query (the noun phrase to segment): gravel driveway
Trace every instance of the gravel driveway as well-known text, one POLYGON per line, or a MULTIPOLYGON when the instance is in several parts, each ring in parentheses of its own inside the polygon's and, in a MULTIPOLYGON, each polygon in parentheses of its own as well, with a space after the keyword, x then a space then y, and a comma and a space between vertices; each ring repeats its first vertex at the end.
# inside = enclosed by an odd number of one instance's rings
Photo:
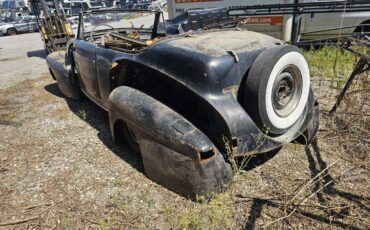
POLYGON ((45 60, 45 53, 42 41, 39 33, 27 33, 14 36, 0 36, 0 88, 4 88, 8 86, 14 85, 14 83, 27 79, 32 79, 40 77, 43 74, 48 72, 47 66, 45 60))

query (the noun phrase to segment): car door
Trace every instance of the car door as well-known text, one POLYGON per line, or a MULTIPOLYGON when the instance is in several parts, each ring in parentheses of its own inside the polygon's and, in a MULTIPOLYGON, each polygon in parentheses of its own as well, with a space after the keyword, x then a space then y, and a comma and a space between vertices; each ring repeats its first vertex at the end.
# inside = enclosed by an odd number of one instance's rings
POLYGON ((18 23, 17 21, 14 25, 14 26, 19 34, 20 33, 28 32, 28 26, 26 22, 20 21, 18 23))
POLYGON ((83 40, 75 39, 75 50, 73 53, 75 62, 75 66, 78 74, 81 88, 83 92, 95 102, 101 106, 101 98, 96 70, 96 50, 97 46, 96 45, 83 40))
POLYGON ((26 23, 27 27, 27 31, 25 32, 31 32, 35 31, 35 23, 34 22, 30 20, 25 20, 27 21, 23 21, 26 23))
MULTIPOLYGON (((345 11, 342 13, 319 13, 307 14, 302 17, 304 17, 303 24, 302 22, 303 27, 301 31, 309 34, 303 34, 302 38, 309 38, 313 39, 318 38, 323 38, 334 37, 340 35, 345 35, 350 33, 354 30, 351 28, 344 28, 347 27, 355 26, 358 17, 358 13, 346 13, 345 11), (337 27, 338 29, 329 31, 322 31, 325 30, 332 29, 337 27), (313 31, 320 31, 322 32, 310 33, 313 31), (339 29, 341 26, 343 29, 339 29)), ((306 2, 328 2, 329 0, 309 0, 306 2)), ((343 2, 343 0, 331 0, 329 1, 334 1, 343 2)))

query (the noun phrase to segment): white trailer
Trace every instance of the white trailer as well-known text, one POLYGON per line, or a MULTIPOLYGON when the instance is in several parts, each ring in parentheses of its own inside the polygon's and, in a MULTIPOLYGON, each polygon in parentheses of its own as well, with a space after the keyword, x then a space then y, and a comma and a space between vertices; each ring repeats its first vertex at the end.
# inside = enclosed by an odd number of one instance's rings
MULTIPOLYGON (((306 14, 302 15, 301 28, 302 38, 307 39, 324 38, 336 36, 342 34, 351 34, 360 29, 362 24, 370 24, 370 12, 352 13, 344 13, 306 14), (345 29, 328 31, 316 33, 308 33, 314 31, 326 30, 341 27, 345 29)), ((294 0, 168 0, 168 8, 169 18, 172 18, 186 11, 191 10, 210 8, 222 7, 273 4, 294 3, 294 0)), ((242 25, 245 28, 255 31, 268 34, 286 41, 290 41, 293 22, 293 16, 282 16, 276 15, 274 16, 258 16, 248 17, 242 25)), ((329 0, 300 0, 299 3, 316 2, 328 2, 329 0)), ((370 32, 370 26, 365 27, 366 32, 370 32)), ((346 0, 330 0, 332 1, 344 1, 346 0)))

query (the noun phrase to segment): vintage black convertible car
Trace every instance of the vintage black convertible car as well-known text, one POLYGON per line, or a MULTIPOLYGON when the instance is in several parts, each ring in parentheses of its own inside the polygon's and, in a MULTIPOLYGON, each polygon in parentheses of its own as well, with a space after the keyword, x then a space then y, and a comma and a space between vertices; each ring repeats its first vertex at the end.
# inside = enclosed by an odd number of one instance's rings
MULTIPOLYGON (((315 138, 318 127, 319 110, 310 86, 310 74, 307 62, 299 49, 268 36, 236 28, 193 31, 169 36, 165 31, 165 23, 161 12, 144 11, 98 10, 81 13, 77 38, 69 42, 67 52, 55 52, 47 56, 48 66, 62 93, 69 98, 79 100, 82 93, 104 109, 108 110, 112 135, 116 142, 126 141, 133 150, 141 154, 146 175, 151 179, 184 196, 193 197, 197 194, 208 194, 219 191, 232 180, 233 173, 233 161, 253 154, 272 152, 286 144, 294 141, 307 145, 315 138)), ((217 14, 213 13, 188 22, 194 25, 207 17, 217 21, 217 14)))

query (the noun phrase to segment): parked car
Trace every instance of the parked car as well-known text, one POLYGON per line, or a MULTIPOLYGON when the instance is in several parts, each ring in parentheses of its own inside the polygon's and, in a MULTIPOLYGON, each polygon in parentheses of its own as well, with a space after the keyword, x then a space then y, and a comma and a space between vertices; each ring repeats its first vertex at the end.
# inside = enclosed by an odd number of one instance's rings
POLYGON ((115 0, 108 0, 104 2, 106 6, 106 8, 110 8, 113 9, 118 8, 118 4, 119 5, 117 1, 115 0))
POLYGON ((147 9, 151 6, 152 2, 151 0, 122 0, 124 1, 120 1, 118 5, 119 5, 120 8, 131 9, 147 9))
POLYGON ((67 51, 54 52, 47 56, 47 61, 51 74, 57 81, 60 90, 65 96, 80 101, 82 93, 108 112, 113 140, 117 142, 126 142, 133 152, 140 153, 147 177, 186 197, 194 197, 198 194, 207 195, 221 190, 231 181, 233 174, 233 158, 241 159, 252 154, 265 153, 278 150, 285 144, 296 141, 302 144, 308 144, 315 138, 318 128, 319 108, 310 86, 310 74, 307 61, 299 49, 269 36, 236 28, 195 32, 168 36, 163 29, 162 12, 156 12, 140 10, 95 10, 80 14, 78 36, 67 44, 67 51), (94 24, 93 18, 101 18, 107 14, 114 14, 121 20, 94 24), (92 22, 91 26, 85 27, 84 21, 92 22))
POLYGON ((167 6, 167 0, 155 0, 157 1, 153 1, 149 6, 148 9, 153 10, 159 10, 166 11, 165 9, 167 6))
POLYGON ((18 22, 22 20, 25 21, 33 21, 36 19, 34 15, 31 15, 27 12, 21 11, 17 11, 13 9, 14 10, 6 11, 5 11, 1 14, 4 16, 0 16, 1 17, 3 18, 3 21, 11 23, 12 22, 18 22))
POLYGON ((68 1, 64 1, 63 6, 63 8, 66 14, 70 16, 74 16, 79 15, 80 11, 85 11, 93 9, 106 8, 106 6, 104 2, 96 2, 84 0, 70 0, 68 1))
POLYGON ((38 31, 38 27, 36 22, 33 20, 22 20, 18 22, 6 23, 0 25, 0 33, 4 35, 15 35, 21 33, 33 32, 38 31))

